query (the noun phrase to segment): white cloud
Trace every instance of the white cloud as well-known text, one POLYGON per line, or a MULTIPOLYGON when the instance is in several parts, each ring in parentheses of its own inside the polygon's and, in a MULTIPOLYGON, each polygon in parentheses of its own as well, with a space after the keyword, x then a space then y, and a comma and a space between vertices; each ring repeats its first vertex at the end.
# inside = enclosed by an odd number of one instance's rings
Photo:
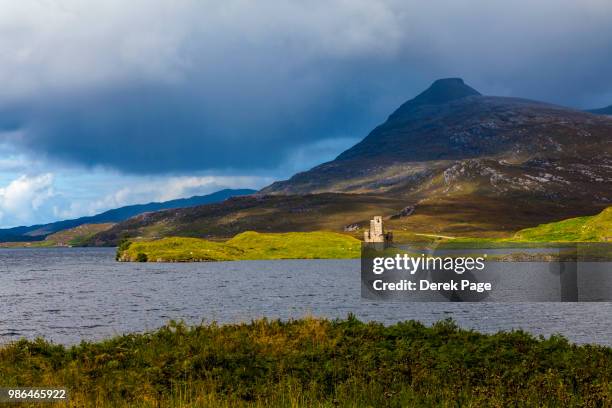
POLYGON ((28 222, 43 214, 42 207, 55 195, 53 187, 53 175, 49 173, 41 175, 33 176, 23 175, 14 180, 4 187, 0 188, 0 220, 3 224, 14 225, 21 222, 28 222))
POLYGON ((35 175, 19 175, 0 188, 0 229, 14 226, 39 224, 97 214, 107 210, 127 205, 166 201, 175 199, 208 194, 226 188, 260 188, 273 182, 273 178, 266 176, 122 176, 115 173, 78 173, 73 171, 68 173, 47 173, 35 175))
POLYGON ((167 177, 162 176, 158 177, 140 177, 124 178, 120 181, 125 186, 107 193, 101 193, 101 196, 92 200, 75 200, 63 208, 55 207, 55 218, 61 219, 74 218, 89 215, 93 215, 111 209, 128 205, 167 201, 175 199, 208 194, 226 188, 259 188, 269 184, 274 180, 270 177, 261 176, 201 176, 167 177))

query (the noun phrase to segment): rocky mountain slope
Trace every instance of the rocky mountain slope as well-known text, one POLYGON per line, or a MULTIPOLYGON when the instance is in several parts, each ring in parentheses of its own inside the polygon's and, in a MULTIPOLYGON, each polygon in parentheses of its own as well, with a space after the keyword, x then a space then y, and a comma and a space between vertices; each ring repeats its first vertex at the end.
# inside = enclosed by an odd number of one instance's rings
POLYGON ((379 214, 387 217, 387 225, 397 231, 423 232, 444 234, 502 236, 526 227, 576 216, 596 214, 609 205, 612 198, 612 118, 525 99, 481 95, 458 78, 437 80, 430 88, 401 106, 359 143, 341 154, 334 160, 264 188, 256 197, 232 200, 222 204, 156 214, 129 220, 100 235, 100 243, 115 242, 121 236, 157 237, 170 235, 197 236, 231 236, 244 230, 277 231, 329 229, 334 230, 355 230, 366 224, 369 217, 379 214))
POLYGON ((609 196, 612 177, 612 119, 562 107, 516 98, 481 96, 459 79, 438 80, 425 92, 403 105, 361 142, 341 154, 334 160, 294 176, 289 180, 275 183, 260 192, 267 194, 294 194, 324 192, 361 192, 409 195, 422 198, 477 189, 479 194, 488 194, 500 196, 516 193, 539 194, 553 198, 581 199, 590 196, 604 203, 609 196))

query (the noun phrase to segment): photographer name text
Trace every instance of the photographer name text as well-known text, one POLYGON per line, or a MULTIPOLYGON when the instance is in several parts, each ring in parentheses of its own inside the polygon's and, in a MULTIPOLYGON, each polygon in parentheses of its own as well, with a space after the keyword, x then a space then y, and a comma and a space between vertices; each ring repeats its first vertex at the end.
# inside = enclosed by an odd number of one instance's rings
POLYGON ((464 279, 459 281, 451 280, 447 282, 432 282, 428 280, 422 279, 417 282, 408 280, 402 280, 394 282, 386 282, 380 279, 373 282, 373 288, 378 291, 467 291, 474 291, 480 293, 492 290, 492 284, 487 282, 474 282, 464 279))

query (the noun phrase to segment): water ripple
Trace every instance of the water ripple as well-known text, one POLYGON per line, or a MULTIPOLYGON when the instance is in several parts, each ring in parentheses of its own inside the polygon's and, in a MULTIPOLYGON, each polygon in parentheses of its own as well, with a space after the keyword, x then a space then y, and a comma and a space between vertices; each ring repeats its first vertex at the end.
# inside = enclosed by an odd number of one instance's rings
POLYGON ((428 324, 447 317, 453 317, 461 326, 487 332, 502 330, 521 329, 544 335, 561 333, 574 342, 612 344, 612 303, 532 303, 512 304, 391 303, 362 300, 360 296, 359 260, 251 261, 228 263, 158 264, 130 264, 114 262, 114 249, 100 248, 60 248, 56 249, 0 249, 0 342, 42 336, 57 342, 68 344, 101 339, 122 333, 152 330, 172 319, 194 324, 202 322, 245 322, 264 316, 284 319, 301 317, 308 314, 332 318, 346 317, 349 312, 364 320, 375 320, 390 324, 401 320, 416 319, 428 324))

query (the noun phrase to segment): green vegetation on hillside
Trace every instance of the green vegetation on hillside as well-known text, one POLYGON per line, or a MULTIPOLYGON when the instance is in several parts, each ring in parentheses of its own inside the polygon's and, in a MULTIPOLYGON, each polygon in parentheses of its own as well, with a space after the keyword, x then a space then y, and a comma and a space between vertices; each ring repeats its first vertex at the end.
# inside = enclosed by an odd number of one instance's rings
POLYGON ((87 246, 90 240, 97 234, 105 231, 116 225, 113 223, 102 223, 100 224, 83 224, 76 227, 59 231, 49 235, 43 241, 0 242, 0 248, 42 248, 55 247, 78 246, 87 246))
MULTIPOLYGON (((303 259, 356 258, 360 256, 360 240, 349 235, 330 232, 322 232, 260 233, 249 231, 237 235, 233 238, 224 242, 218 242, 194 238, 174 237, 151 241, 126 242, 118 247, 117 259, 124 261, 146 261, 169 262, 247 260, 266 259, 303 259)), ((597 215, 573 218, 522 230, 516 233, 513 237, 497 239, 483 238, 454 238, 437 235, 439 241, 451 245, 458 245, 479 243, 483 245, 524 242, 525 243, 548 242, 600 242, 609 240, 612 229, 612 206, 597 215)), ((396 231, 397 242, 432 241, 436 235, 416 234, 403 231, 396 231)))
POLYGON ((388 326, 377 323, 363 323, 350 316, 347 320, 304 319, 285 322, 264 320, 232 325, 202 325, 193 327, 172 323, 152 333, 123 335, 97 343, 84 343, 68 348, 39 339, 34 341, 23 340, 0 347, 0 382, 4 387, 19 386, 66 387, 70 394, 69 407, 219 407, 256 406, 261 407, 369 407, 376 406, 403 407, 410 406, 473 407, 496 406, 609 406, 612 402, 612 348, 591 345, 576 346, 558 335, 547 339, 537 338, 520 331, 488 335, 460 329, 451 321, 442 321, 429 328, 413 320, 388 326))
POLYGON ((53 242, 42 240, 43 241, 8 242, 0 242, 0 248, 48 248, 57 246, 53 242))
POLYGON ((218 240, 231 238, 246 231, 258 231, 268 233, 304 232, 319 231, 342 231, 346 225, 363 222, 365 226, 374 215, 392 215, 405 205, 405 200, 391 197, 354 194, 318 194, 299 196, 252 196, 231 198, 221 203, 188 208, 150 213, 145 216, 134 217, 119 224, 107 231, 96 235, 91 241, 92 246, 116 246, 123 238, 151 240, 167 237, 186 237, 218 240))
POLYGON ((444 243, 444 245, 457 247, 461 246, 478 244, 483 247, 487 247, 491 245, 503 247, 508 245, 512 245, 524 243, 525 245, 547 243, 581 242, 585 243, 598 242, 609 242, 612 238, 612 207, 609 207, 600 213, 592 216, 585 216, 572 218, 550 223, 542 224, 535 227, 523 229, 517 232, 513 236, 502 238, 491 238, 457 237, 439 240, 444 243))
POLYGON ((514 235, 513 240, 532 242, 566 242, 564 241, 594 242, 609 241, 612 237, 612 207, 609 207, 596 215, 573 218, 551 223, 538 225, 537 227, 520 230, 514 235))
POLYGON ((323 232, 259 233, 250 231, 239 234, 226 242, 216 242, 194 238, 173 237, 152 241, 129 242, 119 245, 117 259, 124 261, 145 261, 168 262, 253 260, 270 259, 316 259, 355 258, 360 256, 361 241, 347 235, 330 232, 323 232))
POLYGON ((83 246, 96 234, 107 230, 114 226, 114 223, 101 223, 99 224, 85 224, 72 228, 60 231, 50 235, 45 238, 45 241, 53 246, 83 246))

